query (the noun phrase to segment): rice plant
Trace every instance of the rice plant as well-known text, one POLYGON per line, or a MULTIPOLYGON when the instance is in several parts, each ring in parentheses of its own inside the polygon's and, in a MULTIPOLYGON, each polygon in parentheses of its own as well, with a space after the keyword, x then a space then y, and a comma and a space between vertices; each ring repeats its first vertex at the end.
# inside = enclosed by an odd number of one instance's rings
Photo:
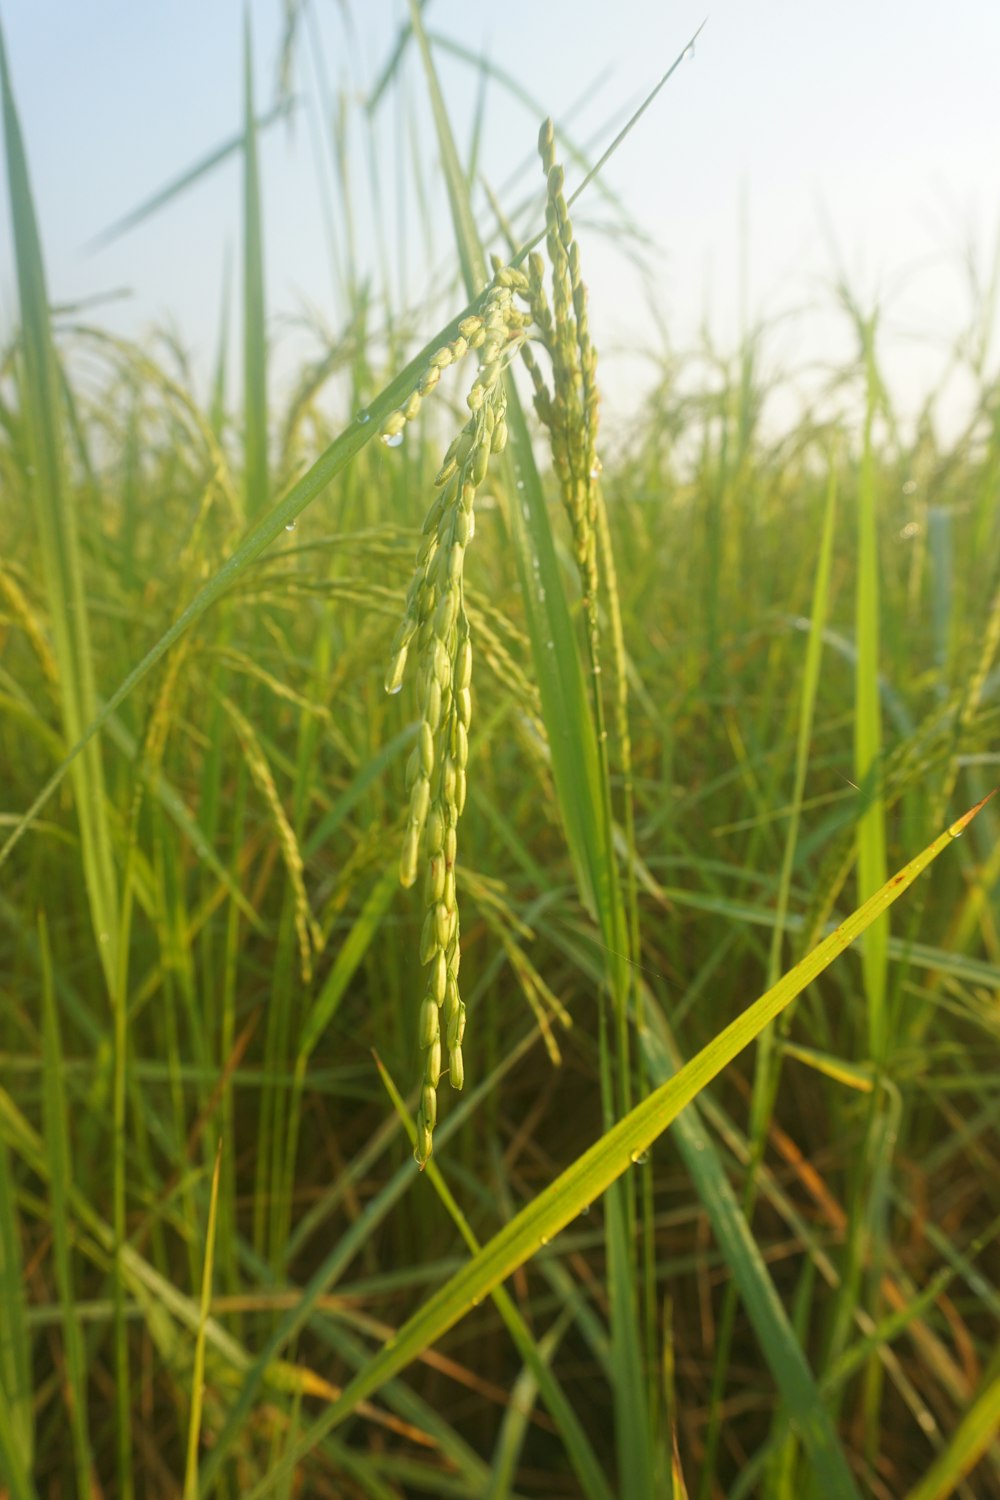
MULTIPOLYGON (((961 342, 975 395, 965 431, 945 442, 929 409, 908 437, 881 372, 881 325, 844 281, 836 291, 858 355, 794 429, 775 436, 761 418, 769 393, 756 329, 730 359, 698 350, 699 380, 670 358, 632 431, 599 436, 600 372, 586 293, 587 234, 574 207, 594 187, 587 153, 539 112, 538 161, 484 219, 437 71, 441 49, 417 4, 356 125, 420 63, 455 243, 438 328, 371 290, 351 251, 339 268, 347 311, 279 407, 270 370, 258 136, 249 27, 245 30, 243 127, 225 151, 242 163, 242 369, 231 370, 222 311, 215 380, 206 396, 170 338, 131 344, 54 307, 16 104, 17 60, 0 51, 5 159, 19 296, 0 362, 0 988, 0 1495, 152 1496, 789 1497, 1000 1495, 997 1221, 997 714, 1000 589, 998 383, 987 362, 989 297, 961 342)), ((391 191, 340 172, 320 186, 347 223, 355 194, 391 191)), ((140 212, 159 212, 222 157, 213 153, 140 212)), ((288 6, 287 67, 317 41, 288 6)))

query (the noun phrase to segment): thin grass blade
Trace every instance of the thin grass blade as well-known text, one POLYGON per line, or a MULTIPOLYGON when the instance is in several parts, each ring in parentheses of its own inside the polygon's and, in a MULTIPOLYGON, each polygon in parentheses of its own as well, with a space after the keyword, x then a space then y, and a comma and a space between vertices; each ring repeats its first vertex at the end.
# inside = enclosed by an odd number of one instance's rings
POLYGON ((61 1307, 69 1421, 75 1465, 77 1493, 84 1497, 96 1490, 91 1481, 92 1453, 88 1422, 86 1351, 76 1307, 71 1252, 73 1235, 66 1187, 75 1180, 68 1128, 69 1112, 65 1091, 62 1047, 54 990, 47 924, 43 914, 39 921, 39 947, 42 975, 42 1031, 44 1064, 43 1093, 44 1138, 48 1155, 54 1268, 61 1307))
POLYGON ((211 1186, 198 1323, 195 1342, 194 1361, 191 1383, 191 1401, 184 1489, 184 1500, 196 1500, 198 1492, 199 1450, 201 1435, 201 1419, 204 1396, 205 1375, 206 1332, 211 1308, 214 1252, 215 1246, 220 1175, 222 1156, 222 1143, 220 1139, 216 1155, 211 1186))
POLYGON ((34 1495, 30 1480, 34 1449, 34 1421, 31 1368, 31 1341, 26 1318, 26 1302, 19 1219, 16 1206, 13 1177, 6 1144, 0 1139, 0 1306, 4 1310, 0 1322, 0 1472, 6 1475, 16 1497, 34 1495))
POLYGON ((243 152, 244 176, 243 219, 244 451, 244 476, 246 516, 252 522, 264 512, 268 503, 268 436, 267 369, 262 226, 256 127, 253 100, 253 62, 249 10, 245 16, 244 45, 244 94, 245 110, 243 152))
MULTIPOLYGON (((856 681, 854 767, 856 784, 861 788, 865 806, 858 820, 858 896, 863 901, 884 883, 886 876, 885 800, 882 785, 882 737, 879 689, 879 565, 876 520, 875 468, 872 432, 879 390, 874 355, 874 319, 863 326, 868 391, 860 472, 858 480, 858 565, 856 611, 856 681)), ((867 1000, 869 1056, 878 1064, 884 1063, 889 1040, 889 1025, 886 1007, 888 922, 884 920, 874 925, 867 937, 862 962, 867 1000)))

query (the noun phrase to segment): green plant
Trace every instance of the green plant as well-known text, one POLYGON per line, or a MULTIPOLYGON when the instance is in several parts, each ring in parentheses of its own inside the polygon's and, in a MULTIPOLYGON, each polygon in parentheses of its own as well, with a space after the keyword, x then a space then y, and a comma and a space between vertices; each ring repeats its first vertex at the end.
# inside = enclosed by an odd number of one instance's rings
MULTIPOLYGON (((411 359, 408 315, 369 287, 348 236, 338 273, 345 313, 282 409, 269 385, 260 198, 248 35, 243 132, 159 197, 160 207, 228 154, 243 159, 243 362, 239 416, 228 411, 225 338, 206 400, 168 340, 136 346, 52 313, 6 57, 1 72, 20 322, 0 363, 0 755, 6 776, 0 880, 0 1483, 19 1499, 71 1493, 437 1495, 760 1495, 987 1495, 997 1490, 996 1087, 996 671, 1000 634, 997 382, 977 352, 969 429, 945 443, 931 417, 904 438, 879 367, 880 324, 839 289, 860 349, 818 410, 776 438, 766 426, 761 328, 694 390, 671 358, 632 432, 597 439, 597 378, 577 238, 555 146, 588 183, 587 159, 562 132, 541 129, 547 204, 510 215, 508 248, 490 276, 437 65, 448 52, 415 5, 390 67, 351 126, 366 131, 412 50, 423 62, 465 291, 449 286, 441 327, 411 359), (430 389, 467 352, 479 355, 474 394, 442 463, 430 389), (464 1091, 438 1122, 431 1096, 446 1056, 464 1091), (398 881, 408 886, 425 864, 424 937, 398 881), (413 1004, 419 951, 431 975, 428 1001, 413 1004), (418 1057, 422 1083, 410 1099, 395 1089, 418 1057)), ((340 165, 321 188, 346 222, 353 216, 346 100, 326 99, 340 165)), ((301 8, 288 7, 288 44, 318 49, 301 8)), ((987 310, 977 306, 973 351, 986 347, 987 310)))

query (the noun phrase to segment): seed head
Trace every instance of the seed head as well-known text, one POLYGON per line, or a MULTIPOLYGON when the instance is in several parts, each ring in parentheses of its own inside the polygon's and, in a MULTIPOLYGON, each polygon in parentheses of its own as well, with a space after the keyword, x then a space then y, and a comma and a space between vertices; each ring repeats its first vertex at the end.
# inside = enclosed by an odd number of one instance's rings
MULTIPOLYGON (((510 359, 522 348, 532 314, 515 306, 515 295, 531 304, 539 276, 495 262, 494 277, 477 312, 461 321, 456 339, 434 350, 409 396, 387 420, 382 433, 395 438, 416 415, 445 370, 477 349, 479 369, 466 397, 470 416, 449 447, 435 479, 436 496, 425 519, 415 567, 385 684, 392 692, 400 688, 410 650, 418 653, 419 732, 407 769, 409 804, 400 863, 401 883, 413 885, 423 854, 425 910, 419 953, 427 974, 419 1027, 423 1072, 415 1155, 422 1164, 431 1150, 443 1048, 446 1044, 451 1085, 460 1089, 465 1077, 461 1047, 466 1013, 457 988, 461 957, 456 875, 457 827, 467 797, 472 658, 471 635, 464 600, 465 554, 474 534, 474 500, 488 473, 491 454, 502 451, 508 441, 503 373, 510 359), (437 1011, 444 1006, 446 1027, 442 1033, 437 1011)), ((558 218, 552 217, 552 234, 558 243, 558 218)))

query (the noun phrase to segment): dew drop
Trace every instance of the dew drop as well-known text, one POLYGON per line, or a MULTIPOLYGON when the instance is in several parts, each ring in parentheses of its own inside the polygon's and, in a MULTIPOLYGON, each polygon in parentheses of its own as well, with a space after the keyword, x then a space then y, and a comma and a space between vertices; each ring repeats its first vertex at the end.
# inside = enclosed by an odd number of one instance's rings
POLYGON ((591 1204, 584 1204, 580 1210, 580 1216, 584 1217, 589 1215, 591 1211, 591 1204))
POLYGON ((392 434, 382 434, 381 440, 386 447, 395 449, 401 446, 404 440, 404 433, 402 431, 392 434))
POLYGON ((472 1307, 478 1307, 481 1303, 481 1299, 478 1295, 472 1298, 472 1307))
POLYGON ((362 425, 369 423, 371 419, 370 412, 365 408, 361 408, 356 415, 356 421, 362 425))
POLYGON ((402 682, 401 682, 394 686, 386 683, 386 691, 389 695, 394 696, 400 692, 402 688, 402 682))
POLYGON ((550 1237, 546 1235, 542 1235, 540 1238, 540 1243, 542 1247, 548 1246, 550 1242, 550 1237))
POLYGON ((645 1165, 649 1160, 650 1156, 649 1149, 640 1151, 632 1152, 630 1159, 634 1165, 645 1165))
POLYGON ((693 42, 685 48, 682 61, 692 61, 695 56, 695 46, 693 42))
POLYGON ((296 528, 297 523, 295 519, 285 524, 285 530, 288 532, 294 532, 296 528))
POLYGON ((523 479, 518 479, 516 482, 516 487, 519 491, 523 491, 525 487, 525 483, 523 479))
POLYGON ((590 477, 595 480, 599 477, 603 470, 603 465, 600 457, 595 455, 594 462, 590 470, 590 477))

